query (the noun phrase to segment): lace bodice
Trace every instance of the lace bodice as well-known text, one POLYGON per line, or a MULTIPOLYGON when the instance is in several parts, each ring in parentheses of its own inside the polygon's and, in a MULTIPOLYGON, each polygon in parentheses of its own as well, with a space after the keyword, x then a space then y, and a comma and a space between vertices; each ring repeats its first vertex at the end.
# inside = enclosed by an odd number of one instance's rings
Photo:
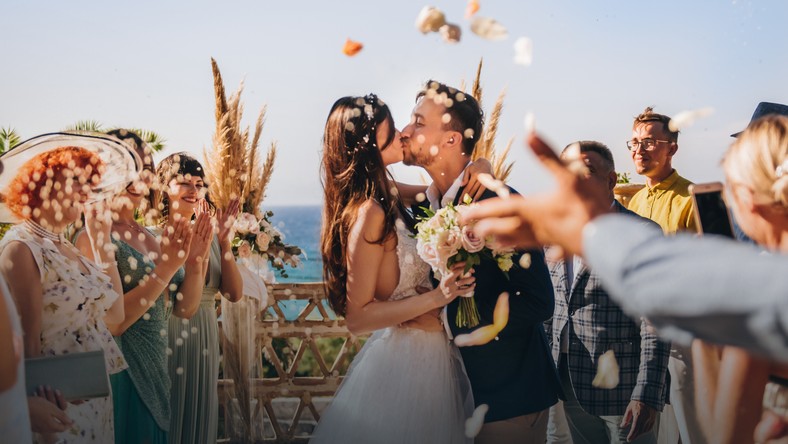
POLYGON ((398 262, 400 271, 399 283, 391 295, 390 300, 399 300, 416 294, 415 288, 419 285, 428 280, 429 276, 430 268, 418 255, 416 247, 417 241, 407 227, 401 220, 397 220, 396 227, 396 232, 398 240, 397 249, 398 262))

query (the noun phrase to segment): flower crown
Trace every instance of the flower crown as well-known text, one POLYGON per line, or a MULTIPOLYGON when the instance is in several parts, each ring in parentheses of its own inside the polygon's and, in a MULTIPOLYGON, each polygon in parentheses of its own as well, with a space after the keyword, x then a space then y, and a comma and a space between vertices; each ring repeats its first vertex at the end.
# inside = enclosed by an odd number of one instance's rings
MULTIPOLYGON (((363 135, 358 140, 354 149, 349 151, 349 153, 355 152, 363 146, 371 143, 371 146, 377 148, 377 140, 372 136, 376 134, 377 123, 375 119, 375 115, 378 106, 382 103, 375 94, 369 94, 363 97, 359 97, 356 101, 357 108, 353 108, 353 118, 359 117, 363 114, 369 125, 363 135)), ((346 130, 352 133, 356 129, 352 122, 348 122, 346 130)))

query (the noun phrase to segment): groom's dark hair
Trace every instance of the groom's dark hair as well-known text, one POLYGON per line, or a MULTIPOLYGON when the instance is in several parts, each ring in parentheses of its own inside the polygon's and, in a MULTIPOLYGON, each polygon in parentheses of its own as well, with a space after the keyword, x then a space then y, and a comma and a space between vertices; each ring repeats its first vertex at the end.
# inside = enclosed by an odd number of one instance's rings
POLYGON ((444 124, 444 128, 458 132, 463 136, 462 152, 470 157, 473 153, 476 145, 481 136, 484 122, 484 115, 477 100, 471 95, 465 93, 455 88, 433 80, 429 80, 422 91, 418 93, 416 100, 417 102, 423 98, 430 98, 443 105, 451 118, 449 122, 444 124))

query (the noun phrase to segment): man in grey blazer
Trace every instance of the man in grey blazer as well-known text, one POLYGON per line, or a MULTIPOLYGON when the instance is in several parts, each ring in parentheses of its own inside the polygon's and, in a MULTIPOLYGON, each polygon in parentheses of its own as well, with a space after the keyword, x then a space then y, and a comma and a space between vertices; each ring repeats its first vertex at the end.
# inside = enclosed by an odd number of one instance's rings
MULTIPOLYGON (((660 413, 665 403, 666 391, 666 376, 670 347, 668 343, 660 341, 652 327, 642 318, 631 318, 609 297, 598 275, 589 268, 580 256, 561 257, 554 249, 548 248, 546 255, 555 293, 555 311, 547 330, 552 338, 552 353, 560 374, 564 392, 567 397, 564 407, 574 444, 606 442, 617 443, 657 444, 656 432, 660 413), (591 385, 596 373, 599 356, 612 349, 620 368, 619 383, 615 388, 599 388, 591 385)), ((619 214, 626 214, 645 225, 658 226, 650 220, 640 217, 625 208, 615 200, 613 190, 617 181, 613 156, 608 147, 596 141, 582 141, 577 143, 591 185, 608 190, 606 204, 619 214)), ((571 145, 561 154, 565 158, 571 145)))

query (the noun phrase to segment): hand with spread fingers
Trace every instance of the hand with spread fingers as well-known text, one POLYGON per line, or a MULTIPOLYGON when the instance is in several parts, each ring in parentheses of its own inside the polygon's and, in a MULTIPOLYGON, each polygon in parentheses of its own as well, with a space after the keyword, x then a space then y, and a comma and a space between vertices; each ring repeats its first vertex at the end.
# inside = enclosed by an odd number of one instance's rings
POLYGON ((488 199, 470 207, 462 216, 462 223, 475 221, 474 230, 479 237, 494 236, 499 244, 524 248, 536 248, 546 245, 558 245, 568 254, 582 254, 582 231, 584 226, 595 217, 611 211, 605 191, 591 183, 589 179, 572 172, 551 147, 533 132, 527 136, 528 144, 543 166, 548 169, 555 179, 557 186, 553 192, 527 197, 514 195, 506 199, 498 198, 488 199))
POLYGON ((238 198, 234 198, 229 203, 226 209, 217 209, 216 214, 217 229, 218 229, 217 235, 220 242, 230 242, 230 234, 236 218, 240 211, 240 202, 238 198))
POLYGON ((193 231, 189 221, 184 218, 181 218, 176 221, 167 224, 162 231, 160 243, 161 253, 161 258, 163 262, 169 262, 175 265, 175 268, 180 267, 186 260, 189 254, 193 236, 193 231))
POLYGON ((196 217, 194 224, 192 228, 193 234, 188 252, 188 262, 196 262, 203 263, 207 258, 213 235, 213 222, 212 217, 209 212, 200 211, 196 217))

